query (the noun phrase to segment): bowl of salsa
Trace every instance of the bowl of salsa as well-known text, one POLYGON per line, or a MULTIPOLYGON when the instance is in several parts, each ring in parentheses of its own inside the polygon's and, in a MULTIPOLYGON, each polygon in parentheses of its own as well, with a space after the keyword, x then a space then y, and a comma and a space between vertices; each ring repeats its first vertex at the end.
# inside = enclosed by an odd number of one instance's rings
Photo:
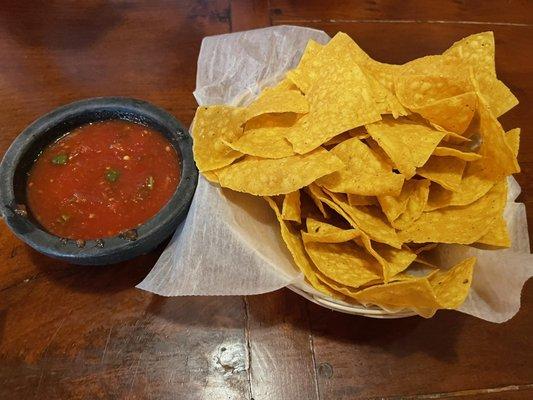
POLYGON ((134 99, 114 97, 83 100, 59 108, 35 121, 18 136, 7 151, 0 165, 0 212, 9 228, 22 240, 35 249, 51 257, 82 265, 96 265, 120 262, 148 252, 169 237, 186 215, 196 187, 198 174, 192 157, 192 140, 187 130, 169 113, 146 102, 134 99))

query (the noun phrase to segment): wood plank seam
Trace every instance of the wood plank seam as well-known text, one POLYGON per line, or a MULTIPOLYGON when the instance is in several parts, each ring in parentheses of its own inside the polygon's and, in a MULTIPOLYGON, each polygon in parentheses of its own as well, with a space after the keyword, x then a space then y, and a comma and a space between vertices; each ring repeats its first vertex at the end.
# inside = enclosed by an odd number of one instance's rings
POLYGON ((417 400, 440 399, 451 398, 463 396, 475 396, 489 394, 511 392, 526 391, 533 390, 533 384, 528 384, 524 385, 511 385, 502 387, 481 389, 473 389, 450 392, 423 394, 412 395, 404 396, 404 395, 388 397, 375 397, 367 399, 368 400, 417 400))
POLYGON ((313 375, 315 383, 316 397, 317 400, 321 400, 320 388, 318 378, 318 368, 315 355, 313 332, 311 320, 309 310, 309 302, 306 302, 305 306, 306 314, 306 318, 308 323, 309 339, 309 346, 311 354, 312 359, 313 371, 313 375))
POLYGON ((390 23, 411 24, 415 23, 418 24, 422 23, 437 24, 453 24, 476 25, 512 26, 517 27, 531 27, 533 24, 520 23, 502 22, 474 21, 435 20, 399 20, 391 19, 393 20, 381 19, 276 19, 275 22, 278 25, 294 23, 369 23, 390 23))

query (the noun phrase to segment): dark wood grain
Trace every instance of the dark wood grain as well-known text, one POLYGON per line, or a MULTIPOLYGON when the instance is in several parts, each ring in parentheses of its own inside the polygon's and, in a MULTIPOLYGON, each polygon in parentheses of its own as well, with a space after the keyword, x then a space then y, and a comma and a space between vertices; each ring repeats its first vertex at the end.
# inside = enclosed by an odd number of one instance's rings
POLYGON ((40 257, 31 259, 46 276, 2 291, 2 311, 0 315, 0 399, 30 399, 144 398, 171 399, 187 395, 191 398, 217 398, 240 399, 248 397, 249 387, 246 370, 246 344, 243 326, 245 309, 239 297, 223 297, 163 298, 134 289, 135 285, 145 276, 157 257, 155 253, 124 264, 107 267, 69 267, 61 277, 47 273, 53 263, 40 257))
POLYGON ((269 5, 267 0, 231 0, 231 27, 233 32, 255 29, 270 26, 269 5))
POLYGON ((248 311, 248 320, 247 329, 249 333, 251 354, 250 369, 252 396, 254 400, 319 399, 317 389, 316 369, 313 351, 313 339, 310 335, 306 305, 306 300, 288 290, 284 290, 264 295, 247 297, 248 311))
POLYGON ((407 0, 403 1, 391 0, 329 0, 326 6, 322 0, 309 0, 304 2, 296 0, 270 0, 271 16, 274 23, 290 23, 303 20, 311 22, 336 20, 342 23, 353 23, 371 20, 375 20, 384 22, 398 20, 409 22, 430 21, 437 23, 446 23, 463 24, 473 22, 491 22, 499 24, 532 24, 533 4, 527 0, 488 1, 484 0, 432 0, 430 5, 426 0, 407 0))
POLYGON ((533 347, 527 331, 533 323, 532 312, 533 294, 531 289, 533 285, 529 283, 524 291, 522 311, 509 322, 498 325, 463 316, 454 312, 440 312, 432 319, 411 318, 395 321, 375 320, 325 313, 314 305, 309 304, 314 341, 316 362, 329 364, 329 375, 319 374, 319 384, 323 400, 336 399, 366 398, 453 392, 468 389, 479 389, 531 384, 531 361, 533 347))
MULTIPOLYGON (((512 400, 533 398, 533 342, 530 333, 533 322, 533 285, 530 281, 524 288, 520 313, 510 321, 498 326, 453 312, 440 312, 431 321, 418 318, 383 321, 345 315, 320 308, 286 289, 266 295, 242 297, 187 297, 165 298, 134 289, 157 260, 161 248, 134 261, 108 267, 77 267, 45 258, 21 243, 0 222, 0 399, 320 399, 503 399, 512 400)), ((454 41, 476 31, 493 30, 496 36, 498 74, 519 97, 521 104, 502 118, 505 128, 523 127, 520 161, 524 172, 517 177, 523 188, 521 199, 528 207, 529 226, 533 226, 533 143, 528 131, 533 122, 533 82, 532 1, 434 1, 410 0, 327 1, 303 0, 124 1, 85 0, 79 1, 0 2, 0 156, 17 134, 35 118, 61 104, 86 97, 106 95, 132 96, 154 102, 189 125, 196 106, 193 96, 198 51, 203 36, 288 23, 321 29, 332 35, 339 31, 347 32, 370 54, 381 61, 400 63, 419 56, 441 52, 454 41)))

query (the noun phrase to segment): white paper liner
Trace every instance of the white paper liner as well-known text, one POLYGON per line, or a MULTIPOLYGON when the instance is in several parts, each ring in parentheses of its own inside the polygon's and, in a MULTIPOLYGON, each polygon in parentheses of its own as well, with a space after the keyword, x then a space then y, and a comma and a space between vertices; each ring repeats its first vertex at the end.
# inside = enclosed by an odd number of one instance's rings
MULTIPOLYGON (((290 284, 312 296, 323 296, 310 286, 295 269, 290 255, 280 237, 278 224, 272 212, 262 199, 219 188, 201 177, 187 218, 180 226, 166 249, 150 273, 137 287, 164 296, 193 295, 249 295, 270 292, 290 284)), ((276 83, 290 69, 296 66, 309 39, 324 43, 330 39, 324 32, 302 27, 279 26, 249 31, 208 37, 203 40, 198 61, 197 86, 194 95, 200 105, 224 104, 241 105, 249 103, 263 87, 276 83)), ((512 248, 504 250, 483 250, 457 245, 440 245, 439 256, 446 267, 471 255, 478 258, 470 294, 459 311, 493 322, 503 322, 515 315, 520 306, 520 294, 525 281, 533 275, 533 258, 529 253, 529 239, 524 205, 514 202, 520 192, 520 187, 512 176, 509 180, 509 197, 505 215, 513 243, 512 248)))

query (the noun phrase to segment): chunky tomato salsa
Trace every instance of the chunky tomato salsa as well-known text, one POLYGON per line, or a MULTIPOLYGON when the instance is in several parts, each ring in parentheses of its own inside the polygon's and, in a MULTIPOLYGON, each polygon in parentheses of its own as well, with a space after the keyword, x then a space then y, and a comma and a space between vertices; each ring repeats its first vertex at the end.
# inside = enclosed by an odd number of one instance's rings
POLYGON ((175 191, 180 179, 180 165, 177 153, 171 144, 158 132, 145 126, 121 120, 111 120, 84 125, 72 131, 45 149, 36 160, 27 178, 27 193, 28 205, 35 219, 49 232, 63 238, 88 240, 109 237, 137 227, 155 215, 168 201, 175 191))

